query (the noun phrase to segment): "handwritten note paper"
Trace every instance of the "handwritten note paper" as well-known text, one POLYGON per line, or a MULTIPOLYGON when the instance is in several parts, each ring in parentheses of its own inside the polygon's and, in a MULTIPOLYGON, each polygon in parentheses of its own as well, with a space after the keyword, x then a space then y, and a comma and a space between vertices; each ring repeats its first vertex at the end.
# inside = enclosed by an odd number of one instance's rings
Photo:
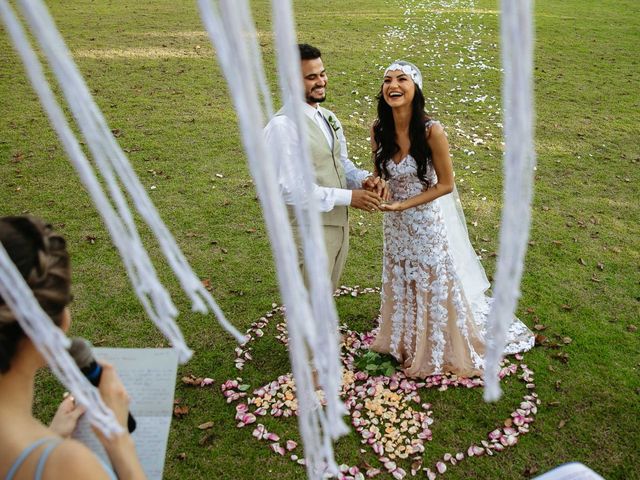
MULTIPOLYGON (((135 349, 113 348, 94 348, 94 354, 97 359, 106 361, 114 365, 131 399, 130 411, 137 423, 136 429, 132 435, 141 464, 149 480, 162 479, 168 436, 172 414, 175 382, 177 370, 177 355, 173 349, 135 349)), ((86 419, 81 419, 73 436, 86 445, 109 465, 109 459, 101 444, 93 433, 86 419)))

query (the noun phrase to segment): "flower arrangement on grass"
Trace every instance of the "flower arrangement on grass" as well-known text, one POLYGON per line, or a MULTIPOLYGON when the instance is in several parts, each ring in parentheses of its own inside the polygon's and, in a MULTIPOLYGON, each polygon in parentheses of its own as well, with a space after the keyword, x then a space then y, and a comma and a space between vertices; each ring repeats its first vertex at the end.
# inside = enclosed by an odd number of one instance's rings
MULTIPOLYGON (((445 454, 435 465, 423 466, 423 458, 426 442, 432 441, 433 410, 431 404, 422 402, 418 393, 423 389, 435 389, 442 391, 455 387, 475 388, 483 385, 482 379, 458 377, 454 375, 435 375, 422 380, 408 379, 391 358, 368 350, 375 336, 375 332, 354 332, 344 326, 342 358, 344 368, 341 394, 350 415, 351 423, 361 438, 361 443, 373 451, 380 462, 380 466, 340 466, 340 480, 362 480, 375 477, 386 472, 396 479, 419 475, 432 480, 468 457, 491 456, 517 444, 520 436, 528 433, 540 403, 536 393, 532 370, 526 365, 505 359, 500 374, 500 378, 515 375, 525 384, 527 391, 519 405, 500 425, 487 434, 486 438, 468 446, 465 451, 445 454)), ((301 465, 305 463, 294 440, 282 440, 277 433, 267 431, 266 426, 258 421, 260 417, 290 417, 298 414, 294 380, 291 374, 286 374, 250 392, 250 386, 242 383, 242 378, 228 380, 222 384, 222 391, 228 403, 236 402, 236 418, 238 428, 253 426, 252 436, 266 443, 274 453, 284 456, 301 465)), ((236 350, 235 368, 242 370, 247 361, 252 361, 251 342, 264 335, 264 330, 273 318, 284 313, 284 308, 273 303, 272 310, 251 325, 247 332, 247 342, 236 350)), ((379 293, 377 288, 342 287, 335 296, 349 295, 355 297, 362 294, 379 293)), ((287 346, 288 340, 286 325, 282 320, 276 326, 278 340, 287 346)), ((518 354, 515 358, 520 363, 524 357, 518 354)), ((318 390, 319 398, 322 402, 322 391, 318 390)))

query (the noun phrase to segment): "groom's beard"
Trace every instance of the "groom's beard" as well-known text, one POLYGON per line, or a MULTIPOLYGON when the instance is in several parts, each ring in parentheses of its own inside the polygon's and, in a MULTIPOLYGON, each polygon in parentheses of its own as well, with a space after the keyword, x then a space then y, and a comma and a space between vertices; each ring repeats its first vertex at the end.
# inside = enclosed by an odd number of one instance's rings
POLYGON ((307 104, 308 103, 321 103, 325 101, 326 99, 326 94, 320 97, 316 96, 313 95, 314 91, 313 89, 306 97, 307 104))

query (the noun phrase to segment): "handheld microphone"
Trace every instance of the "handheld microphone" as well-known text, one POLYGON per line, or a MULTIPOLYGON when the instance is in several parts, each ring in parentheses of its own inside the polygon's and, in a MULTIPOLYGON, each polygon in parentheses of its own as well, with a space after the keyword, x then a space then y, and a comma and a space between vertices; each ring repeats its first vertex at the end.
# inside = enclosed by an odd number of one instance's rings
MULTIPOLYGON (((69 353, 74 360, 81 371, 87 378, 92 385, 98 387, 102 372, 102 368, 93 355, 90 342, 82 338, 77 337, 72 339, 69 353)), ((136 427, 136 422, 129 411, 127 424, 129 433, 132 433, 136 427)))

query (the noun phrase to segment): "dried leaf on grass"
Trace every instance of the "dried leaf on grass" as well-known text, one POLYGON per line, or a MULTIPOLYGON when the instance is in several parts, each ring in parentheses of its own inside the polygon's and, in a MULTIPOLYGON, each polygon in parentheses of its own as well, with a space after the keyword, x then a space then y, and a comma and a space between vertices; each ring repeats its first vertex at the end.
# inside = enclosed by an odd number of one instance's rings
POLYGON ((177 418, 181 418, 189 413, 189 407, 185 405, 176 405, 173 411, 173 415, 177 418))
POLYGON ((535 337, 535 344, 538 345, 543 345, 547 342, 548 338, 545 336, 540 334, 536 334, 535 337))
POLYGON ((553 358, 555 358, 562 362, 563 363, 568 363, 569 359, 569 354, 565 352, 561 352, 554 355, 553 354, 553 358))
POLYGON ((211 429, 214 425, 213 421, 209 421, 198 425, 197 429, 204 430, 211 429))
POLYGON ((208 377, 197 377, 191 373, 190 375, 182 377, 181 380, 183 384, 188 385, 203 387, 212 385, 214 382, 214 380, 208 377))

